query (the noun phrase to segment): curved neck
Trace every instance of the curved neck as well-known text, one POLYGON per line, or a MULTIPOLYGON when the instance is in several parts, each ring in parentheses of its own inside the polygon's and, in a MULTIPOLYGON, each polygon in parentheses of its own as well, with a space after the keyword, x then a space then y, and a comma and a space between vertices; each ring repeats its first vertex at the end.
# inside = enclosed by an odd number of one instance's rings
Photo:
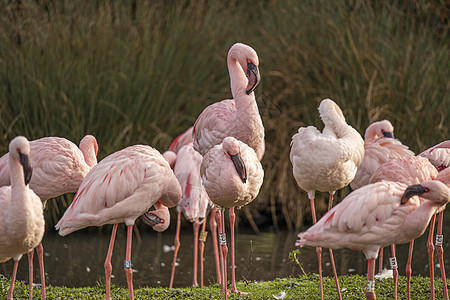
POLYGON ((91 167, 91 168, 95 166, 97 164, 97 160, 96 153, 94 145, 89 145, 81 144, 80 147, 80 149, 83 154, 84 159, 87 165, 91 167))
POLYGON ((426 229, 429 223, 431 218, 436 212, 439 207, 435 202, 426 199, 423 203, 412 212, 409 215, 404 223, 403 230, 404 235, 409 238, 416 238, 422 234, 426 229))
POLYGON ((339 115, 334 107, 325 107, 327 108, 320 112, 320 116, 325 126, 323 132, 325 134, 335 135, 337 138, 341 138, 352 132, 351 128, 340 115, 339 115))
POLYGON ((248 80, 243 69, 237 60, 231 57, 229 57, 227 62, 229 71, 231 91, 234 99, 247 98, 254 98, 254 94, 253 92, 248 95, 247 96, 246 91, 248 80))
POLYGON ((21 211, 27 207, 26 203, 27 197, 25 197, 24 193, 26 189, 25 178, 22 165, 17 160, 13 158, 11 154, 9 156, 10 179, 11 183, 11 201, 7 211, 15 210, 19 210, 21 211))

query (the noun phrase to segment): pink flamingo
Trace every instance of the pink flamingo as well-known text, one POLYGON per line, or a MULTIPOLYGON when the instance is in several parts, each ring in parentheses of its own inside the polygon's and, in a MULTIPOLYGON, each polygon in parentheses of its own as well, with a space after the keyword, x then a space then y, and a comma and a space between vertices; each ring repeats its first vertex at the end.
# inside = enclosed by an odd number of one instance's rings
MULTIPOLYGON (((86 175, 97 162, 96 156, 98 151, 98 145, 94 136, 90 135, 86 135, 80 142, 79 148, 72 142, 64 138, 56 137, 46 137, 29 142, 31 150, 29 159, 33 167, 33 175, 29 184, 30 188, 38 195, 43 202, 45 207, 47 200, 67 193, 75 193, 86 175)), ((0 186, 10 185, 10 177, 8 165, 9 157, 9 152, 0 158, 0 186)), ((36 249, 38 256, 41 280, 42 298, 46 300, 45 289, 45 277, 43 257, 43 247, 41 242, 36 249)), ((33 262, 33 255, 34 251, 28 251, 28 257, 29 261, 33 262)), ((33 266, 31 263, 30 270, 30 277, 33 273, 33 266)), ((30 294, 32 291, 32 285, 29 286, 30 294)))
MULTIPOLYGON (((360 166, 357 170, 355 177, 350 184, 351 188, 354 190, 368 184, 372 176, 379 166, 393 158, 405 156, 414 156, 414 153, 406 146, 402 144, 399 140, 394 138, 394 128, 388 120, 381 120, 373 123, 366 129, 364 139, 364 156, 360 166)), ((382 257, 381 252, 379 257, 382 257)))
MULTIPOLYGON (((347 124, 340 108, 335 102, 329 99, 325 99, 321 101, 318 109, 322 120, 325 126, 322 133, 312 126, 299 128, 297 133, 293 136, 291 144, 290 160, 293 165, 293 173, 298 185, 307 192, 310 201, 313 220, 314 225, 316 222, 316 217, 314 205, 315 191, 326 192, 330 193, 328 210, 332 208, 333 195, 335 191, 344 187, 349 184, 354 177, 357 169, 363 159, 364 151, 364 143, 359 133, 353 128, 347 124)), ((316 250, 318 258, 321 300, 323 297, 321 255, 322 250, 319 246, 316 250)), ((330 257, 339 299, 341 299, 340 290, 335 267, 332 249, 329 249, 330 257)))
POLYGON ((259 60, 255 50, 248 46, 240 43, 236 43, 229 49, 227 61, 233 98, 214 103, 205 108, 195 122, 193 130, 194 148, 203 155, 211 148, 221 143, 225 137, 232 136, 246 144, 256 151, 261 147, 264 139, 264 129, 255 98, 254 90, 259 82, 260 78, 258 66, 259 60))
MULTIPOLYGON (((10 142, 9 149, 11 154, 8 158, 8 166, 11 186, 4 186, 0 187, 0 262, 4 262, 8 260, 12 257, 14 260, 14 264, 10 287, 7 299, 12 299, 15 280, 17 271, 18 263, 23 254, 32 251, 42 240, 45 229, 45 223, 43 213, 43 205, 39 197, 29 188, 28 184, 31 178, 32 168, 29 161, 30 151, 30 145, 28 141, 25 137, 20 136, 15 138, 10 142)), ((32 274, 29 281, 30 288, 29 299, 32 299, 32 274)), ((32 265, 32 260, 28 262, 32 265)))
POLYGON ((158 231, 166 230, 170 221, 167 207, 174 207, 181 199, 181 188, 168 163, 158 151, 149 146, 141 145, 134 145, 113 153, 101 161, 87 174, 74 198, 72 203, 56 226, 60 235, 64 236, 70 233, 88 226, 101 226, 107 224, 114 224, 109 247, 105 263, 106 298, 110 300, 110 285, 112 268, 111 263, 112 252, 118 223, 124 222, 127 227, 127 238, 126 259, 123 263, 127 279, 130 299, 134 299, 132 278, 131 257, 132 229, 136 219, 140 216, 150 225, 157 224, 152 228, 158 231), (156 210, 148 211, 154 205, 156 210))
MULTIPOLYGON (((450 184, 449 174, 448 168, 450 165, 450 140, 446 140, 420 153, 419 155, 428 159, 436 168, 440 172, 437 176, 443 180, 440 181, 446 180, 450 184)), ((443 250, 442 246, 443 240, 442 230, 443 222, 443 215, 444 211, 443 210, 439 212, 438 221, 438 226, 436 236, 436 248, 440 267, 444 290, 445 299, 447 300, 448 296, 444 264, 443 255, 443 250)), ((432 241, 432 237, 434 229, 435 220, 435 216, 433 216, 430 227, 430 233, 428 243, 427 242, 429 257, 429 262, 434 262, 433 257, 434 247, 432 241)), ((430 263, 430 275, 432 272, 433 277, 430 277, 432 290, 432 300, 434 297, 434 263, 430 263)))
MULTIPOLYGON (((417 156, 402 156, 404 157, 395 158, 381 165, 375 172, 370 181, 371 184, 382 180, 399 182, 407 185, 418 184, 421 182, 435 179, 438 173, 434 166, 425 158, 417 156)), ((392 257, 390 260, 393 272, 394 288, 394 296, 397 300, 397 284, 398 276, 397 261, 395 251, 395 244, 391 244, 392 257)), ((411 267, 411 263, 414 241, 415 240, 411 240, 406 268, 407 284, 407 291, 408 299, 410 299, 410 280, 412 272, 411 267)), ((431 224, 434 225, 434 217, 433 215, 431 224)), ((380 260, 382 260, 381 253, 381 247, 380 252, 380 260)), ((382 265, 382 261, 380 261, 380 269, 382 265)), ((432 264, 432 259, 429 263, 432 264)), ((418 198, 422 201, 424 199, 418 198)))
POLYGON ((236 289, 235 274, 235 253, 234 230, 235 215, 234 208, 237 207, 238 209, 254 200, 258 194, 263 181, 264 172, 254 150, 242 142, 232 137, 226 137, 220 145, 216 145, 205 154, 201 166, 201 173, 204 187, 213 203, 220 208, 216 216, 219 229, 219 236, 221 251, 221 293, 225 293, 225 297, 227 300, 227 272, 226 261, 227 249, 224 222, 224 208, 229 208, 231 244, 231 264, 232 268, 231 289, 231 293, 241 293, 236 289))
POLYGON ((407 186, 401 183, 385 181, 367 185, 351 193, 342 201, 329 211, 313 226, 306 231, 298 235, 300 239, 295 245, 300 246, 326 247, 335 249, 346 248, 363 251, 368 260, 367 283, 365 294, 367 299, 376 299, 374 282, 375 260, 378 255, 379 248, 395 243, 399 244, 406 243, 422 235, 435 212, 450 201, 450 189, 440 181, 433 180, 423 182, 419 185, 407 186), (416 195, 420 196, 428 200, 421 203, 416 195))
MULTIPOLYGON (((201 247, 200 252, 201 275, 200 286, 203 287, 203 254, 206 231, 204 230, 206 214, 210 203, 208 196, 202 184, 200 173, 200 165, 202 160, 202 156, 198 152, 194 150, 192 142, 179 148, 175 158, 176 160, 172 168, 176 177, 180 183, 182 190, 182 197, 177 207, 178 214, 175 239, 175 249, 169 288, 172 288, 176 264, 177 255, 180 245, 179 240, 181 213, 193 224, 194 234, 194 249, 193 286, 198 286, 197 273, 198 241, 201 247), (203 223, 201 241, 199 242, 199 228, 203 223)), ((168 151, 163 154, 164 157, 170 156, 174 158, 174 152, 168 151)))

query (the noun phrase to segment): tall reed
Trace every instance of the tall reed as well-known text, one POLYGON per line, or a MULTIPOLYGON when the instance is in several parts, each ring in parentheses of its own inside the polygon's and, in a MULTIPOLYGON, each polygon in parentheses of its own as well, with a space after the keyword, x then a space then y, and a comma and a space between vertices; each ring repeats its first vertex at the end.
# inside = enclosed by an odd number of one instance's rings
MULTIPOLYGON (((165 151, 174 137, 191 126, 202 109, 211 103, 231 97, 226 62, 227 51, 234 42, 250 44, 259 54, 262 80, 255 93, 266 130, 266 153, 264 157, 265 181, 259 197, 245 210, 247 218, 252 218, 258 227, 268 223, 277 228, 297 229, 310 219, 309 205, 306 195, 296 185, 289 160, 290 140, 300 126, 312 125, 322 128, 317 109, 320 100, 329 96, 340 105, 349 123, 362 133, 371 122, 386 118, 394 124, 396 135, 416 153, 449 137, 450 68, 448 12, 443 1, 382 1, 374 4, 363 1, 175 1, 43 1, 0 2, 0 138, 0 154, 5 153, 10 140, 19 133, 31 139, 52 135, 63 136, 77 143, 86 133, 94 134, 100 143, 99 159, 130 144, 143 143, 165 151)), ((57 220, 71 200, 70 196, 50 202, 50 224, 57 220)), ((325 209, 325 202, 318 202, 319 209, 325 209)))

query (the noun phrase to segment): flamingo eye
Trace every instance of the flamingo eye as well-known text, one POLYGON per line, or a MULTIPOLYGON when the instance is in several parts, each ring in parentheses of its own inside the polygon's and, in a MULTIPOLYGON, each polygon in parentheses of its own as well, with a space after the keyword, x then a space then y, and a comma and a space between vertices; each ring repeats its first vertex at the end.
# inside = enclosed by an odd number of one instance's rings
POLYGON ((249 63, 249 64, 253 62, 249 59, 247 59, 247 63, 249 63))
POLYGON ((425 188, 425 192, 429 192, 430 191, 429 188, 425 188))

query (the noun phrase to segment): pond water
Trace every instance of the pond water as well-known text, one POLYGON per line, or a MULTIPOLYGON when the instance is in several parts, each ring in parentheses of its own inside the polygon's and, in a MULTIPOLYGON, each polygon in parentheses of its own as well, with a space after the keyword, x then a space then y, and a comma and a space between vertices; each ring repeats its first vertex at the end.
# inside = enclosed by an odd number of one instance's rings
MULTIPOLYGON (((91 286, 97 283, 104 283, 104 264, 112 226, 104 226, 101 233, 92 230, 84 230, 62 237, 53 232, 46 232, 43 242, 45 254, 44 260, 47 284, 71 287, 91 286)), ((297 276, 302 273, 299 267, 288 259, 289 254, 295 248, 296 232, 290 232, 253 234, 240 231, 236 237, 236 259, 237 263, 236 274, 238 280, 264 281, 289 276, 297 276)), ((138 236, 133 234, 132 262, 134 271, 133 280, 135 287, 144 287, 169 286, 171 267, 174 252, 171 247, 173 245, 174 231, 167 231, 159 234, 150 229, 140 231, 138 236)), ((173 287, 183 287, 190 286, 192 282, 193 240, 192 228, 184 225, 180 239, 181 245, 178 256, 178 264, 173 287)), ((338 274, 366 274, 366 260, 362 252, 343 249, 334 250, 338 274)), ((126 233, 124 225, 119 227, 112 259, 113 273, 112 283, 126 287, 126 279, 123 268, 126 244, 126 233)), ((428 261, 426 247, 427 233, 415 242, 413 261, 413 275, 429 276, 428 261)), ((209 234, 205 249, 205 284, 216 283, 213 249, 209 234)), ((305 247, 298 258, 306 272, 317 272, 317 259, 314 247, 305 247)), ((398 245, 397 254, 400 274, 405 275, 404 268, 406 262, 408 245, 398 245)), ((18 280, 28 281, 28 263, 25 255, 19 262, 18 280)), ((323 250, 323 263, 324 275, 332 276, 328 251, 323 250)), ((448 277, 450 268, 449 259, 450 248, 448 240, 444 242, 444 255, 448 277)), ((12 261, 0 265, 0 273, 11 277, 12 261)), ((37 259, 35 254, 34 265, 34 283, 40 283, 37 259)), ((388 267, 387 257, 391 249, 385 248, 384 267, 388 267)), ((440 270, 436 267, 436 276, 440 276, 440 270)))

